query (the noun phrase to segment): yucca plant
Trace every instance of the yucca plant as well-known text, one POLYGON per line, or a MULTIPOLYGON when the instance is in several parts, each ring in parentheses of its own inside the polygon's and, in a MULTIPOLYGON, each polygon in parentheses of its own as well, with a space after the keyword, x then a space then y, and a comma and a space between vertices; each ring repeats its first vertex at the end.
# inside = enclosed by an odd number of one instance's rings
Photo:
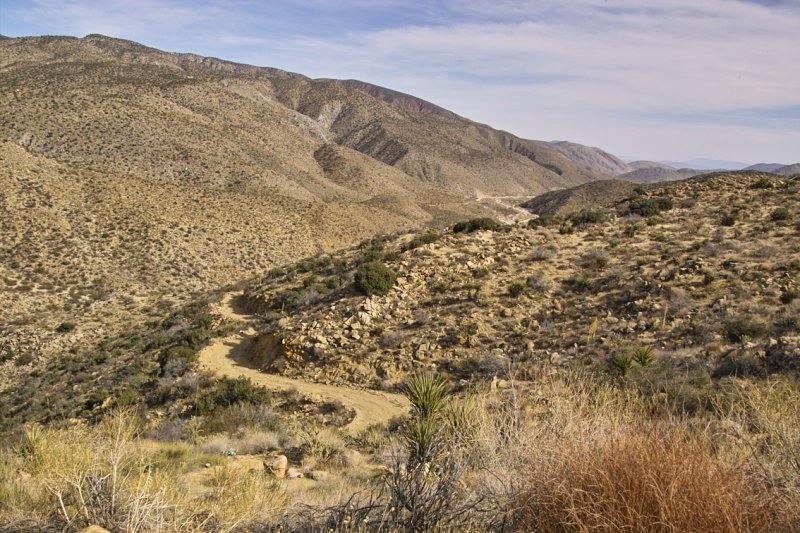
POLYGON ((614 367, 619 370, 623 377, 626 376, 627 372, 633 367, 634 360, 633 356, 628 353, 623 352, 612 355, 611 362, 614 367))
POLYGON ((405 432, 405 441, 409 456, 409 463, 413 465, 423 462, 428 463, 432 462, 438 454, 436 449, 442 439, 439 439, 442 426, 439 420, 431 418, 420 417, 415 419, 405 432))
POLYGON ((443 406, 446 400, 447 388, 445 383, 441 378, 430 373, 416 373, 406 385, 405 394, 414 408, 419 418, 431 418, 437 414, 443 406))
POLYGON ((633 352, 632 359, 638 364, 643 367, 647 366, 652 363, 654 358, 652 346, 638 346, 633 352))

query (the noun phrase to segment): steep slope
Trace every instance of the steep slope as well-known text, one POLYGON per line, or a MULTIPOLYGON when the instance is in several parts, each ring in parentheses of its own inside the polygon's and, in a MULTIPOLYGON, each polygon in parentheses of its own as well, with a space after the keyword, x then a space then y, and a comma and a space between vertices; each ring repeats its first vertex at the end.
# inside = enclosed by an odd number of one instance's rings
MULTIPOLYGON (((714 375, 764 375, 768 372, 800 371, 800 323, 795 319, 798 308, 797 181, 756 172, 726 172, 661 184, 626 193, 634 184, 604 181, 578 187, 572 197, 585 197, 591 188, 609 188, 607 219, 579 224, 569 233, 533 221, 526 226, 376 242, 369 248, 354 249, 273 272, 244 290, 250 306, 273 320, 263 325, 261 347, 243 356, 270 373, 328 383, 370 384, 391 390, 419 368, 436 368, 454 381, 537 374, 540 364, 568 365, 571 361, 603 366, 626 347, 646 345, 676 369, 698 364, 714 375), (365 297, 347 285, 334 290, 325 289, 377 255, 398 277, 386 296, 365 297), (660 213, 641 210, 642 206, 667 198, 671 200, 660 213), (633 210, 649 215, 646 222, 633 210)), ((561 207, 565 215, 584 206, 561 207)))
POLYGON ((416 98, 358 82, 313 80, 301 75, 188 54, 168 53, 127 41, 92 34, 84 38, 46 37, 3 39, 0 43, 0 143, 3 215, 0 263, 6 305, 0 313, 3 353, 45 357, 112 332, 127 321, 145 319, 161 307, 179 304, 198 292, 241 280, 250 273, 318 251, 329 251, 396 228, 444 224, 469 215, 492 214, 503 206, 477 199, 531 195, 588 181, 592 176, 550 147, 475 123, 416 98), (54 331, 63 322, 76 328, 68 334, 54 331))
POLYGON ((554 141, 549 144, 562 153, 579 164, 584 168, 593 173, 602 175, 615 176, 631 171, 631 167, 623 161, 615 156, 595 147, 590 147, 566 141, 554 141))

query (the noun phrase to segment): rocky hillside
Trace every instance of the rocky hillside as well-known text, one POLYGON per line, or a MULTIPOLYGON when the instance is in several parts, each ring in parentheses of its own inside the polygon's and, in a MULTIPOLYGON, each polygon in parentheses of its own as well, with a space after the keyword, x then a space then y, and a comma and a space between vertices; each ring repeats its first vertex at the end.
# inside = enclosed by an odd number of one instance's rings
POLYGON ((702 365, 713 375, 760 375, 783 370, 800 371, 800 324, 796 321, 800 267, 797 212, 800 193, 797 182, 755 172, 712 175, 633 191, 610 209, 583 210, 568 216, 535 219, 525 226, 503 227, 477 221, 474 227, 490 229, 425 235, 394 240, 365 242, 361 248, 332 256, 320 256, 270 274, 245 291, 251 307, 269 319, 251 356, 265 371, 330 383, 345 383, 393 388, 417 368, 436 368, 456 380, 493 375, 502 378, 513 371, 518 379, 543 364, 623 365, 630 361, 619 355, 639 347, 673 365, 702 365), (371 260, 383 263, 398 277, 386 296, 365 297, 354 290, 350 279, 371 260))
POLYGON ((610 176, 616 176, 631 171, 631 167, 623 161, 615 156, 595 147, 590 147, 566 141, 554 141, 549 143, 560 152, 592 172, 604 174, 610 176))
POLYGON ((122 324, 151 317, 198 294, 316 251, 331 251, 375 234, 403 228, 445 224, 472 215, 510 213, 498 197, 531 195, 588 181, 594 177, 554 149, 470 121, 413 97, 355 81, 313 80, 297 74, 192 55, 167 53, 127 41, 92 35, 85 38, 49 37, 2 39, 0 50, 0 147, 3 215, 0 251, 0 287, 6 304, 0 312, 0 349, 10 354, 37 358, 67 350, 117 330, 122 324))
POLYGON ((641 186, 626 180, 613 179, 594 182, 573 188, 549 192, 538 196, 524 203, 522 207, 539 216, 545 216, 566 215, 586 209, 611 208, 633 195, 635 190, 641 186))
POLYGON ((148 530, 325 531, 407 531, 411 519, 435 531, 582 531, 593 529, 648 531, 667 525, 677 531, 797 531, 800 370, 800 249, 798 245, 799 180, 751 172, 717 174, 633 189, 613 205, 506 225, 487 217, 461 222, 446 230, 375 237, 343 251, 313 254, 301 261, 265 271, 243 290, 192 303, 84 350, 74 350, 32 372, 28 360, 13 355, 8 364, 23 370, 0 395, 0 530, 45 531, 102 525, 110 530, 128 530, 145 523, 148 530), (94 481, 121 472, 119 485, 94 481))

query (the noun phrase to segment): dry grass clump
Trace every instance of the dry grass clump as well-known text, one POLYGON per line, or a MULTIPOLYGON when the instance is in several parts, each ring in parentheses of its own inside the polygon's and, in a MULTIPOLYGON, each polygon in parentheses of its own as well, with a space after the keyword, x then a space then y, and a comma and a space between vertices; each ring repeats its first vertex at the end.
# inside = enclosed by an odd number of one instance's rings
POLYGON ((770 385, 737 380, 719 400, 720 409, 714 420, 679 417, 668 412, 653 416, 658 399, 645 396, 632 389, 596 382, 584 375, 572 373, 543 385, 540 396, 547 399, 547 409, 525 429, 530 438, 519 453, 524 459, 518 487, 512 492, 514 529, 522 531, 793 531, 798 527, 797 452, 800 441, 800 417, 797 413, 798 388, 790 384, 770 385))
POLYGON ((284 506, 286 499, 275 483, 261 472, 246 472, 235 465, 222 464, 215 467, 202 496, 192 495, 179 477, 180 465, 187 462, 191 450, 176 450, 174 443, 165 451, 139 440, 137 420, 133 415, 121 412, 109 416, 95 427, 81 426, 68 429, 57 429, 30 426, 15 453, 6 452, 0 470, 0 524, 35 524, 38 529, 56 528, 70 530, 79 530, 93 524, 115 531, 195 531, 213 529, 228 530, 247 521, 271 519, 272 515, 284 506))
POLYGON ((520 529, 543 531, 729 531, 766 531, 776 526, 776 511, 772 508, 763 488, 751 484, 741 467, 714 455, 711 443, 707 436, 692 437, 676 428, 664 431, 622 428, 588 441, 564 440, 556 449, 548 449, 551 458, 543 463, 534 463, 527 473, 530 486, 519 495, 517 520, 520 529))

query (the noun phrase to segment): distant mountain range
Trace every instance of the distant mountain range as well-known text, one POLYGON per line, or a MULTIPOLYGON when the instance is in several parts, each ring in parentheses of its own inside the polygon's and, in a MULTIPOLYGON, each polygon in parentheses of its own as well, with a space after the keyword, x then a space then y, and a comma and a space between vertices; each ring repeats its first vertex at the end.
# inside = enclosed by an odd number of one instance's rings
POLYGON ((714 171, 733 170, 755 170, 785 175, 792 175, 800 172, 800 164, 787 165, 770 163, 762 163, 749 166, 745 163, 721 160, 703 159, 694 159, 682 162, 672 161, 650 161, 644 160, 626 161, 599 148, 587 146, 566 141, 553 141, 549 143, 567 157, 581 166, 587 171, 597 175, 601 174, 620 179, 643 183, 684 179, 714 171))

